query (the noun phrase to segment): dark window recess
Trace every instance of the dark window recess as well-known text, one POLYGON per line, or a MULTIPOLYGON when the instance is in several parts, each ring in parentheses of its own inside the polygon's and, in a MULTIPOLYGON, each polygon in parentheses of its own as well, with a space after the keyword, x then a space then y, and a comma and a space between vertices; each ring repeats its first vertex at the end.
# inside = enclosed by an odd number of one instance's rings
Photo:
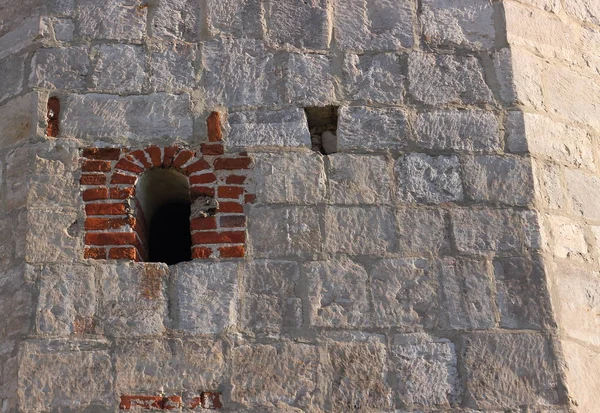
POLYGON ((338 148, 337 136, 338 114, 339 107, 335 106, 325 106, 323 107, 306 107, 305 111, 308 123, 308 128, 311 135, 312 149, 323 154, 329 154, 337 152, 338 148))
POLYGON ((59 99, 55 97, 51 97, 48 101, 47 106, 47 137, 57 137, 59 133, 59 125, 60 107, 60 103, 59 99))

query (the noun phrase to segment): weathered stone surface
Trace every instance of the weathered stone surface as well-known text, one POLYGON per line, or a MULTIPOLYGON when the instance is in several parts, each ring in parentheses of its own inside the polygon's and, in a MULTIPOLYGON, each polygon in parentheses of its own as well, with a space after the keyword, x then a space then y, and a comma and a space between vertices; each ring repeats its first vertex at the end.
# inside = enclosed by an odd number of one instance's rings
POLYGON ((588 258, 589 250, 584 227, 581 223, 574 220, 572 218, 548 214, 543 216, 543 222, 544 246, 546 250, 551 252, 555 257, 562 258, 568 258, 576 260, 584 260, 588 258))
POLYGON ((102 39, 126 41, 139 41, 145 36, 145 28, 147 16, 147 7, 141 7, 143 3, 139 0, 110 0, 99 3, 93 0, 83 0, 78 2, 77 12, 79 32, 81 36, 93 39, 102 39))
POLYGON ((387 159, 383 156, 365 155, 357 155, 338 153, 328 156, 328 173, 329 201, 338 204, 388 204, 391 200, 391 178, 387 159))
POLYGON ((66 136, 78 137, 89 142, 104 138, 114 142, 123 142, 129 140, 136 142, 163 139, 189 139, 192 135, 191 103, 189 95, 172 95, 159 93, 157 94, 124 97, 98 94, 70 95, 63 103, 61 118, 61 135, 66 136))
POLYGON ((414 17, 411 2, 406 0, 397 1, 393 0, 372 1, 366 0, 337 0, 335 7, 336 12, 334 30, 338 44, 344 50, 367 51, 389 51, 412 47, 414 39, 413 32, 413 25, 414 17))
POLYGON ((56 207, 54 208, 28 208, 26 219, 28 231, 26 236, 25 255, 26 261, 30 263, 59 262, 71 262, 82 257, 83 243, 82 237, 77 233, 79 226, 79 214, 76 209, 56 207))
POLYGON ((453 46, 464 47, 472 50, 483 49, 488 49, 494 46, 495 34, 493 16, 493 5, 487 2, 476 4, 466 0, 424 0, 422 8, 421 20, 426 41, 433 46, 453 46))
POLYGON ((168 40, 176 40, 190 42, 199 41, 201 26, 201 6, 199 0, 170 0, 158 2, 151 24, 152 36, 162 38, 168 40))
POLYGON ((403 146, 406 133, 406 115, 402 110, 394 108, 345 107, 340 108, 338 131, 337 131, 339 150, 356 149, 378 150, 393 149, 397 149, 403 146))
POLYGON ((69 42, 73 40, 75 27, 72 19, 58 19, 54 22, 53 26, 55 34, 56 40, 65 42, 69 42))
POLYGON ((48 89, 71 90, 80 90, 84 88, 86 83, 85 77, 89 70, 89 47, 82 47, 42 49, 37 51, 32 62, 33 71, 30 77, 30 86, 48 89))
POLYGON ((544 10, 552 12, 557 13, 562 9, 561 0, 520 0, 522 3, 531 5, 544 10))
POLYGON ((482 64, 474 57, 456 57, 448 55, 438 55, 430 53, 413 52, 409 57, 408 71, 409 85, 409 91, 416 99, 425 104, 434 105, 453 103, 493 103, 493 94, 485 82, 482 64))
POLYGON ((164 50, 158 50, 152 53, 151 58, 152 74, 150 78, 150 88, 154 91, 176 92, 194 89, 196 86, 194 63, 196 59, 196 47, 191 45, 174 45, 164 50))
POLYGON ((278 91, 279 80, 283 77, 280 68, 276 67, 273 54, 267 51, 263 43, 259 41, 247 39, 238 40, 224 39, 205 42, 202 49, 203 60, 204 80, 208 106, 215 106, 221 105, 230 106, 272 105, 281 102, 282 98, 278 91))
POLYGON ((332 59, 326 56, 311 54, 295 54, 291 53, 289 57, 286 70, 286 96, 287 102, 298 105, 313 106, 324 106, 332 104, 336 100, 335 95, 334 78, 332 75, 332 59))
POLYGON ((262 260, 258 260, 248 264, 245 268, 245 293, 242 301, 241 320, 246 329, 253 331, 278 332, 285 328, 299 328, 302 322, 302 309, 301 300, 295 296, 294 289, 299 277, 297 264, 293 262, 262 260))
POLYGON ((16 143, 32 136, 35 131, 37 117, 38 95, 35 91, 13 99, 9 101, 4 105, 0 107, 0 111, 3 115, 0 119, 0 148, 9 147, 16 143))
POLYGON ((325 196, 325 174, 323 157, 313 152, 307 153, 258 153, 252 155, 255 164, 254 169, 257 203, 290 203, 313 204, 322 202, 325 196))
POLYGON ((332 253, 344 253, 354 255, 365 255, 382 256, 391 251, 395 250, 397 245, 397 237, 395 227, 395 219, 391 210, 383 207, 327 207, 325 214, 325 243, 326 251, 332 253))
POLYGON ((19 94, 23 89, 23 85, 25 74, 24 70, 25 68, 25 58, 21 55, 14 55, 0 60, 0 73, 4 74, 0 78, 0 102, 6 101, 8 99, 19 94))
POLYGON ((461 151, 495 151, 500 149, 499 125, 495 115, 490 112, 465 110, 467 111, 438 111, 421 113, 417 116, 415 143, 424 149, 445 150, 449 149, 461 151))
POLYGON ((319 221, 319 214, 315 208, 311 207, 255 207, 250 210, 248 221, 249 248, 254 257, 285 257, 289 256, 310 257, 320 253, 322 248, 321 244, 322 230, 319 221))
POLYGON ((2 178, 5 183, 7 191, 3 195, 2 200, 5 208, 8 211, 26 206, 30 186, 30 182, 32 177, 31 170, 33 163, 32 151, 27 147, 20 147, 8 152, 4 161, 5 169, 2 178))
POLYGON ((323 50, 329 47, 331 32, 331 23, 328 9, 333 0, 316 0, 304 3, 291 0, 266 0, 265 5, 266 35, 267 41, 270 45, 288 48, 316 50, 323 50))
POLYGON ((303 273, 307 280, 310 307, 309 320, 311 325, 321 327, 365 327, 371 325, 370 312, 370 305, 368 300, 367 283, 367 273, 363 267, 345 258, 340 258, 339 260, 321 261, 305 263, 302 268, 303 273))
POLYGON ((168 315, 167 292, 167 270, 164 264, 142 264, 120 263, 115 265, 98 267, 100 271, 98 275, 102 297, 99 317, 104 333, 109 336, 122 337, 153 335, 160 335, 166 332, 165 322, 168 315))
POLYGON ((232 389, 231 394, 232 400, 247 406, 280 404, 302 407, 310 411, 313 404, 320 404, 319 388, 317 386, 319 355, 317 348, 311 345, 285 342, 278 345, 244 345, 233 349, 233 362, 232 389))
POLYGON ((589 219, 600 220, 600 210, 598 207, 600 200, 600 176, 594 175, 577 170, 565 169, 564 174, 566 183, 565 188, 571 201, 572 207, 575 213, 589 219))
POLYGON ((509 49, 502 49, 493 55, 493 59, 494 67, 498 77, 501 98, 506 102, 511 103, 517 103, 540 110, 544 108, 544 98, 541 74, 543 67, 543 61, 522 47, 514 46, 509 49))
POLYGON ((583 27, 581 35, 582 46, 581 46, 583 57, 588 68, 597 75, 600 75, 600 53, 596 45, 600 44, 600 29, 596 28, 589 28, 583 27))
POLYGON ((145 58, 143 50, 141 46, 122 45, 101 45, 93 50, 94 62, 94 67, 91 78, 92 84, 92 90, 102 92, 123 94, 124 93, 140 93, 146 80, 145 65, 145 58))
MULTIPOLYGON (((4 58, 17 53, 33 45, 39 40, 40 28, 40 20, 38 15, 36 18, 34 10, 27 10, 27 18, 20 20, 15 27, 11 27, 12 31, 5 32, 8 27, 17 22, 8 18, 4 18, 0 25, 0 59, 4 58)), ((31 0, 38 2, 40 0, 31 0)), ((26 5, 26 2, 21 3, 26 5)))
POLYGON ((564 4, 564 9, 566 13, 580 20, 597 25, 600 24, 600 5, 596 2, 592 0, 574 0, 564 4))
POLYGON ((403 202, 436 203, 459 201, 463 199, 463 192, 460 171, 459 160, 457 156, 431 156, 416 153, 404 156, 398 159, 395 165, 396 185, 399 200, 403 202))
POLYGON ((75 10, 75 0, 51 0, 47 3, 49 12, 55 15, 72 15, 75 10))
POLYGON ((209 29, 212 35, 228 35, 237 38, 241 37, 258 38, 262 37, 262 26, 261 21, 262 15, 261 0, 208 0, 207 3, 209 29))
POLYGON ((563 184, 562 171, 557 169, 554 165, 548 165, 538 162, 534 162, 534 173, 536 197, 536 202, 548 209, 561 210, 566 210, 568 207, 567 196, 566 192, 563 188, 563 184))
POLYGON ((197 262, 181 263, 171 269, 172 296, 171 301, 171 316, 174 328, 189 334, 212 334, 219 333, 225 329, 236 324, 238 317, 238 307, 237 309, 239 276, 238 264, 233 262, 197 262))
POLYGON ((399 250, 405 256, 421 256, 448 251, 450 247, 449 234, 447 227, 445 215, 442 210, 409 207, 411 208, 399 208, 396 214, 398 225, 399 250))
POLYGON ((411 407, 448 407, 456 405, 460 400, 460 385, 457 368, 457 360, 454 344, 447 339, 431 337, 425 334, 400 334, 395 336, 390 354, 394 372, 398 385, 398 391, 402 404, 411 407))
POLYGON ((397 55, 389 53, 384 54, 368 55, 364 55, 348 54, 344 62, 344 78, 349 99, 369 103, 392 104, 402 103, 404 91, 404 81, 405 77, 402 75, 401 64, 397 55))
POLYGON ((592 349, 584 346, 574 341, 566 340, 561 340, 560 344, 563 350, 567 367, 565 370, 566 379, 569 384, 570 394, 575 397, 579 408, 584 411, 588 410, 593 411, 597 408, 600 402, 600 393, 593 391, 588 391, 588 389, 594 389, 600 387, 600 379, 596 373, 600 367, 598 353, 592 349))
POLYGON ((474 333, 463 337, 462 343, 464 358, 467 374, 466 378, 465 399, 469 407, 488 409, 508 408, 523 405, 550 405, 557 404, 559 400, 557 388, 559 384, 552 355, 549 344, 541 334, 529 333, 501 334, 485 333, 474 333))
POLYGON ((257 111, 235 112, 228 115, 229 130, 227 141, 228 145, 236 148, 274 146, 310 147, 311 143, 305 113, 300 109, 285 109, 277 111, 257 111))

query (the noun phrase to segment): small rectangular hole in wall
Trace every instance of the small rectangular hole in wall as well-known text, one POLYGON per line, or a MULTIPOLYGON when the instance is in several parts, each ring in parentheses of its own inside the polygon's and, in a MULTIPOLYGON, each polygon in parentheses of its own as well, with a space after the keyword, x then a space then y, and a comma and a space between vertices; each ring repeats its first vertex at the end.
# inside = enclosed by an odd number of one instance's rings
POLYGON ((47 106, 47 136, 52 137, 57 137, 59 132, 60 103, 59 99, 55 97, 51 97, 48 101, 47 106))
POLYGON ((323 107, 306 107, 305 110, 309 130, 311 135, 312 149, 323 154, 329 154, 337 152, 337 140, 338 106, 325 106, 323 107))

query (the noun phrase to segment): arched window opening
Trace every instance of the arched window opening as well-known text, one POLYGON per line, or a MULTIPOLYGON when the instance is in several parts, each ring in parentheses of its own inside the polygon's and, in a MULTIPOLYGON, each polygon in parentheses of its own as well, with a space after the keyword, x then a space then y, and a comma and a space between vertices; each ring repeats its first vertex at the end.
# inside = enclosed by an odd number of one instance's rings
POLYGON ((154 168, 147 171, 140 177, 136 190, 138 204, 135 208, 141 208, 144 219, 137 213, 139 220, 146 223, 145 234, 148 257, 147 262, 161 262, 170 265, 191 260, 192 240, 190 230, 190 221, 191 203, 189 186, 187 177, 173 169, 154 168))

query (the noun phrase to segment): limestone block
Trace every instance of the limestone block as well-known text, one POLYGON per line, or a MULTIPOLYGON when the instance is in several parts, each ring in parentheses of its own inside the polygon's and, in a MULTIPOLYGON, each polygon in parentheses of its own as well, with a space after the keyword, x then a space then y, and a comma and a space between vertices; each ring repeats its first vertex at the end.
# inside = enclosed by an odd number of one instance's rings
POLYGON ((92 39, 103 39, 135 42, 139 42, 145 35, 145 29, 147 17, 147 7, 142 7, 142 0, 112 0, 104 1, 100 3, 94 0, 80 0, 78 4, 76 12, 79 30, 79 35, 92 39))
POLYGON ((101 45, 93 50, 94 69, 91 76, 92 86, 92 90, 102 92, 121 94, 126 93, 140 93, 146 81, 145 62, 144 52, 142 46, 122 45, 101 45))
POLYGON ((521 329, 540 329, 552 323, 550 310, 551 306, 549 300, 544 267, 540 257, 535 256, 531 257, 521 257, 498 259, 494 261, 494 274, 496 281, 497 296, 500 313, 500 324, 502 328, 521 329))
POLYGON ((407 126, 406 115, 402 110, 395 108, 344 107, 340 109, 338 129, 337 131, 339 151, 355 149, 370 150, 377 150, 398 149, 405 145, 403 141, 407 132, 406 130, 407 126))
POLYGON ((314 256, 321 252, 322 236, 319 214, 315 207, 252 207, 249 212, 248 223, 249 249, 251 254, 256 257, 279 257, 298 256, 306 258, 314 256))
MULTIPOLYGON (((0 60, 13 55, 33 45, 38 41, 41 30, 40 25, 40 18, 31 14, 33 10, 27 10, 27 19, 17 21, 6 18, 6 10, 3 8, 3 16, 5 17, 0 24, 0 60), (16 23, 15 27, 10 26, 16 23)), ((27 4, 25 2, 20 4, 27 4)))
POLYGON ((593 24, 598 25, 600 24, 600 4, 593 0, 572 0, 564 4, 564 8, 565 12, 571 16, 576 18, 584 22, 593 24))
POLYGON ((553 356, 549 344, 542 334, 530 333, 500 334, 494 333, 473 333, 463 337, 462 343, 466 373, 465 401, 469 407, 484 409, 515 408, 522 405, 548 405, 558 404, 559 400, 557 389, 559 385, 553 356))
MULTIPOLYGON (((7 265, 3 267, 2 273, 0 276, 0 289, 1 293, 0 310, 4 314, 10 314, 10 317, 4 317, 0 323, 0 331, 3 341, 0 347, 0 359, 9 356, 16 356, 18 351, 17 347, 22 338, 32 333, 31 322, 35 312, 35 300, 36 294, 35 287, 29 281, 28 276, 31 270, 24 265, 12 266, 7 265)), ((16 377, 11 377, 12 381, 16 377)))
POLYGON ((211 35, 216 36, 220 35, 229 36, 236 38, 244 37, 253 38, 262 38, 262 27, 261 20, 263 16, 261 5, 261 0, 207 0, 208 16, 208 24, 211 35))
POLYGON ((399 228, 398 232, 399 242, 399 250, 405 256, 421 256, 446 252, 450 249, 449 233, 446 223, 446 217, 442 210, 410 207, 398 209, 396 214, 399 228))
POLYGON ((294 0, 265 0, 266 40, 271 46, 307 50, 324 50, 329 48, 331 33, 331 20, 329 12, 330 4, 334 0, 314 0, 310 2, 298 2, 294 0))
POLYGON ((539 162, 534 162, 534 172, 535 184, 536 202, 540 202, 540 205, 548 209, 561 210, 565 211, 568 207, 567 196, 566 192, 563 188, 563 184, 562 171, 551 164, 543 164, 539 162))
POLYGON ((303 264, 302 271, 307 280, 310 310, 309 321, 312 326, 344 328, 353 327, 367 327, 371 325, 371 313, 367 289, 367 273, 363 267, 345 258, 341 258, 336 260, 311 262, 303 264))
POLYGON ((508 209, 455 209, 452 213, 452 233, 459 251, 472 254, 511 253, 521 251, 526 248, 539 248, 539 237, 537 221, 535 215, 526 211, 515 211, 508 209))
POLYGON ((328 390, 331 406, 329 411, 337 413, 352 411, 386 411, 391 408, 392 400, 391 390, 385 380, 387 371, 386 364, 387 354, 384 344, 375 342, 335 342, 327 344, 326 348, 328 352, 330 370, 327 374, 328 390))
POLYGON ((75 9, 75 0, 51 0, 46 4, 48 4, 47 9, 54 15, 66 15, 70 16, 74 13, 75 9))
POLYGON ((409 55, 408 67, 409 91, 419 102, 431 105, 436 105, 452 103, 464 103, 468 104, 481 103, 491 103, 494 99, 491 91, 485 81, 483 68, 478 58, 446 55, 438 55, 430 53, 414 52, 409 55))
POLYGON ((193 43, 198 41, 200 37, 202 16, 201 16, 202 6, 198 0, 170 0, 168 1, 160 1, 157 6, 150 26, 153 37, 158 37, 169 40, 183 41, 193 43))
POLYGON ((98 295, 96 287, 95 267, 79 265, 56 265, 42 267, 39 276, 38 287, 39 291, 36 315, 36 328, 38 333, 54 336, 67 336, 72 334, 97 333, 97 327, 96 310, 98 306, 98 295))
POLYGON ((463 193, 460 171, 459 160, 457 156, 429 156, 424 154, 414 153, 400 157, 396 162, 394 169, 399 200, 403 202, 418 203, 438 203, 458 201, 463 200, 463 193))
POLYGON ((168 316, 167 293, 166 289, 167 279, 167 272, 164 264, 123 262, 115 265, 106 265, 97 268, 101 271, 98 275, 102 297, 100 313, 101 323, 106 335, 114 337, 123 337, 153 335, 160 335, 166 332, 165 320, 168 316))
POLYGON ((305 112, 300 109, 286 109, 275 111, 255 111, 235 112, 228 115, 229 132, 227 137, 228 146, 238 148, 266 147, 275 146, 306 147, 310 147, 311 143, 305 112))
POLYGON ((555 257, 562 258, 569 258, 575 260, 586 260, 590 252, 588 248, 588 244, 585 237, 585 227, 578 222, 570 218, 556 215, 545 215, 543 229, 545 237, 545 249, 551 252, 555 257))
POLYGON ((299 277, 297 264, 293 262, 265 260, 258 260, 247 264, 244 270, 245 294, 242 300, 241 320, 246 329, 253 331, 278 332, 285 328, 300 328, 302 321, 302 310, 300 298, 295 297, 294 289, 299 277))
POLYGON ((83 409, 89 407, 90 411, 106 411, 102 409, 113 406, 114 400, 111 356, 107 351, 93 349, 75 350, 62 348, 54 350, 51 342, 27 342, 22 346, 19 371, 19 396, 22 410, 33 412, 54 411, 69 409, 76 405, 83 409))
POLYGON ((389 252, 394 251, 397 247, 397 236, 395 228, 395 218, 391 209, 383 207, 327 207, 325 214, 325 247, 327 252, 334 253, 344 253, 352 255, 363 255, 382 256, 389 252))
POLYGON ((287 101, 296 105, 313 106, 324 106, 329 105, 336 101, 335 94, 334 79, 332 75, 332 59, 326 56, 311 54, 295 54, 291 53, 287 63, 286 76, 286 85, 287 101))
POLYGON ((363 51, 391 51, 412 47, 414 41, 413 26, 414 18, 412 3, 407 0, 382 0, 378 1, 368 0, 337 0, 335 7, 335 13, 334 30, 339 47, 344 50, 363 51))
POLYGON ((56 40, 64 42, 70 42, 73 40, 75 27, 74 23, 72 19, 58 19, 54 21, 53 27, 55 34, 56 40))
POLYGON ((9 211, 26 206, 29 192, 31 177, 31 172, 34 163, 33 154, 29 147, 20 147, 8 152, 5 159, 5 172, 3 178, 6 184, 6 193, 3 197, 3 204, 7 211, 9 211))
POLYGON ((491 3, 485 2, 476 4, 468 0, 425 0, 422 7, 421 21, 423 25, 423 31, 426 41, 433 46, 455 46, 472 50, 489 49, 494 46, 495 38, 494 22, 493 17, 494 10, 491 3))
POLYGON ((183 391, 196 392, 207 389, 217 389, 222 385, 225 371, 225 352, 223 342, 217 339, 199 339, 148 339, 120 340, 116 341, 115 357, 114 361, 116 374, 115 387, 122 394, 146 394, 153 395, 162 390, 175 393, 183 391))
POLYGON ((329 201, 338 204, 390 204, 392 182, 387 159, 383 156, 336 153, 328 156, 328 175, 329 201))
POLYGON ((561 340, 560 344, 564 355, 567 368, 565 370, 566 380, 569 385, 569 394, 575 401, 578 407, 583 411, 592 411, 596 410, 600 402, 600 394, 592 389, 600 387, 600 379, 596 373, 600 367, 600 359, 597 352, 574 341, 566 340, 561 340))
POLYGON ((598 49, 598 44, 600 44, 600 29, 583 27, 581 35, 583 58, 588 68, 598 76, 600 73, 600 52, 598 49))
POLYGON ((186 140, 192 137, 192 123, 190 98, 188 94, 174 95, 160 93, 147 95, 123 97, 99 94, 71 95, 64 100, 60 123, 62 136, 70 136, 79 138, 91 143, 98 139, 105 138, 115 142, 125 142, 129 140, 136 142, 156 142, 156 139, 167 139, 171 142, 177 138, 186 140))
POLYGON ((398 56, 390 53, 370 55, 361 55, 351 54, 347 55, 344 64, 344 80, 350 100, 360 101, 368 103, 389 104, 398 104, 403 102, 404 88, 404 82, 405 78, 402 73, 402 67, 398 56))
POLYGON ((178 92, 195 88, 196 84, 194 64, 197 54, 196 47, 192 45, 172 45, 168 49, 154 51, 151 55, 151 64, 152 76, 149 77, 151 90, 155 91, 178 92))
POLYGON ((398 385, 398 390, 402 404, 407 406, 422 407, 448 407, 456 405, 460 400, 460 392, 461 388, 458 375, 456 351, 452 342, 448 339, 432 337, 425 334, 397 334, 394 338, 390 353, 394 372, 398 385))
POLYGON ((15 241, 13 237, 14 225, 13 219, 10 217, 3 217, 0 221, 0 230, 5 236, 0 239, 0 264, 4 268, 8 268, 11 262, 14 258, 15 250, 15 241))
POLYGON ((32 73, 30 77, 30 86, 48 89, 71 90, 79 90, 84 89, 86 85, 86 81, 85 77, 89 70, 89 48, 85 46, 81 47, 56 48, 46 49, 39 49, 36 53, 32 62, 32 73))
POLYGON ((520 2, 525 4, 529 4, 540 9, 544 10, 558 14, 558 12, 562 9, 561 0, 520 0, 520 2))
POLYGON ((420 113, 417 117, 416 126, 416 144, 423 149, 467 151, 495 151, 501 148, 499 136, 499 125, 496 116, 491 112, 471 110, 460 111, 449 110, 420 113))
POLYGON ((500 87, 500 95, 505 102, 522 104, 540 110, 544 109, 544 99, 542 79, 541 74, 545 64, 542 60, 522 47, 512 46, 511 48, 502 49, 494 54, 493 61, 500 87))
POLYGON ((12 55, 12 56, 4 58, 0 60, 0 73, 4 74, 0 78, 0 102, 3 102, 10 98, 19 94, 23 89, 23 85, 25 74, 25 56, 21 55, 12 55))
POLYGON ((83 256, 83 242, 79 225, 80 220, 79 211, 71 208, 58 207, 48 208, 31 208, 27 210, 26 220, 28 228, 26 237, 25 254, 25 259, 28 263, 49 262, 71 262, 83 256))
POLYGON ((596 175, 587 174, 577 170, 568 169, 564 169, 564 174, 566 183, 565 187, 575 213, 589 219, 600 220, 600 210, 598 207, 600 200, 600 177, 596 175))
POLYGON ((442 318, 444 314, 441 307, 439 276, 426 259, 384 259, 375 263, 370 271, 373 302, 374 319, 373 324, 379 327, 397 327, 407 330, 413 330, 421 328, 440 328, 444 325, 442 318))
POLYGON ((204 43, 202 49, 204 82, 206 91, 207 105, 213 107, 221 105, 226 106, 267 106, 280 103, 282 99, 278 91, 280 80, 283 76, 281 67, 276 67, 273 54, 267 50, 262 42, 249 39, 236 40, 228 39, 218 39, 204 43))
POLYGON ((317 377, 320 359, 318 349, 313 345, 284 342, 280 344, 272 345, 255 344, 239 346, 233 350, 233 373, 231 379, 232 387, 231 394, 232 400, 245 406, 268 405, 276 405, 281 404, 302 407, 312 411, 311 407, 315 404, 319 405, 319 389, 317 385, 317 377))
POLYGON ((234 262, 197 262, 181 263, 171 269, 171 276, 172 290, 176 300, 171 305, 171 315, 175 328, 185 333, 198 334, 212 334, 219 333, 229 327, 233 326, 237 323, 238 315, 237 303, 238 299, 238 264, 234 262))
POLYGON ((258 203, 288 203, 315 204, 323 201, 326 189, 323 157, 314 152, 304 153, 291 152, 287 153, 256 153, 251 155, 254 161, 254 177, 256 189, 255 194, 258 203))
POLYGON ((0 111, 3 115, 0 119, 0 148, 5 148, 13 145, 18 142, 32 137, 35 132, 38 116, 37 111, 39 94, 35 92, 31 92, 22 96, 12 99, 2 106, 0 106, 0 111))
POLYGON ((456 329, 493 329, 496 325, 496 313, 492 295, 493 288, 490 265, 485 261, 462 258, 458 259, 452 258, 445 258, 442 264, 441 281, 444 293, 444 307, 447 314, 449 327, 456 329))

